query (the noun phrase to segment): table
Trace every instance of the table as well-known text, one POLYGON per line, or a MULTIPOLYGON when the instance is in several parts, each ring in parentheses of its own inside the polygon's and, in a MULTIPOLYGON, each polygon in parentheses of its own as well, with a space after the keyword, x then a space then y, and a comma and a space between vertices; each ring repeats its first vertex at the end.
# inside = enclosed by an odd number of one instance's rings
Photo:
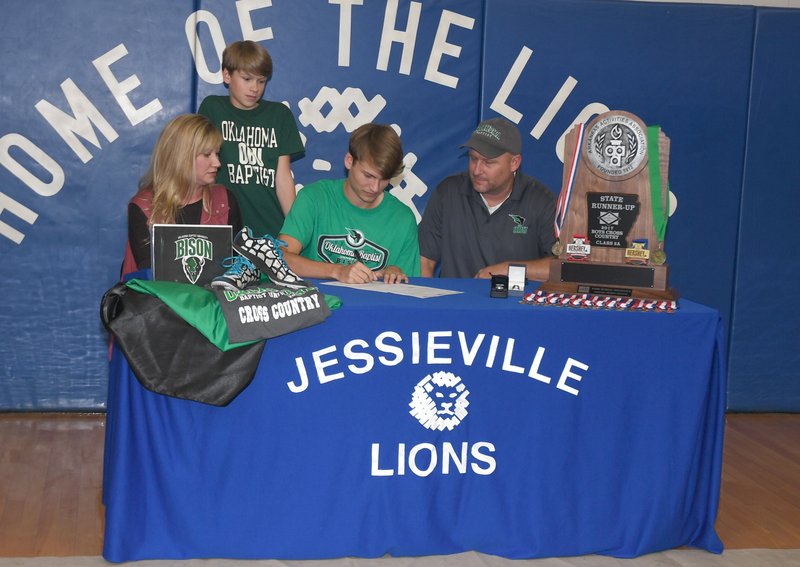
POLYGON ((597 554, 630 557, 685 545, 720 553, 723 547, 714 529, 720 486, 726 385, 722 328, 717 311, 683 299, 676 313, 623 312, 523 305, 518 298, 490 299, 488 281, 417 279, 411 282, 463 291, 459 295, 422 299, 320 285, 321 291, 342 297, 343 305, 323 324, 267 341, 254 381, 225 408, 157 395, 141 387, 119 351, 113 353, 110 370, 104 499, 106 506, 104 557, 111 561, 223 557, 300 559, 447 554, 471 550, 512 558, 597 554), (452 404, 439 422, 426 414, 435 401, 452 404))

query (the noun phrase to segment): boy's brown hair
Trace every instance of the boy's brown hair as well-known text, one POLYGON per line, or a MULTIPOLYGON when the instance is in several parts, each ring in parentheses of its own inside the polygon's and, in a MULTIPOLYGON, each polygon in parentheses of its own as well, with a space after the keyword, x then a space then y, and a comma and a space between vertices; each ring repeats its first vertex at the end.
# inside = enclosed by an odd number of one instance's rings
POLYGON ((270 81, 273 69, 272 59, 268 51, 264 47, 257 43, 249 40, 244 40, 235 42, 227 46, 223 52, 222 61, 222 68, 232 73, 236 70, 266 77, 270 81))
POLYGON ((391 126, 380 124, 367 123, 357 128, 351 135, 348 150, 354 161, 364 160, 371 163, 380 173, 383 179, 391 179, 401 174, 404 170, 402 145, 399 137, 391 126))

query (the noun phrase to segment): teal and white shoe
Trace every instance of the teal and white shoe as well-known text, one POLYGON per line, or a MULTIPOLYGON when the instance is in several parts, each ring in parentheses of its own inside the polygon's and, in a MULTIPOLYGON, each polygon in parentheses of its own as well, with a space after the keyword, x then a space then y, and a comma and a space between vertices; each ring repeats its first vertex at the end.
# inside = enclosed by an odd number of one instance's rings
POLYGON ((297 289, 310 286, 292 271, 286 263, 283 257, 281 246, 286 246, 286 243, 269 235, 265 235, 260 238, 253 238, 251 230, 246 226, 234 237, 233 244, 234 250, 249 260, 259 269, 268 276, 273 283, 282 286, 297 289))
POLYGON ((225 259, 222 263, 223 267, 227 268, 226 272, 222 275, 216 277, 211 281, 211 286, 215 288, 236 291, 241 290, 253 283, 257 283, 260 279, 260 272, 252 262, 243 256, 233 256, 225 259))

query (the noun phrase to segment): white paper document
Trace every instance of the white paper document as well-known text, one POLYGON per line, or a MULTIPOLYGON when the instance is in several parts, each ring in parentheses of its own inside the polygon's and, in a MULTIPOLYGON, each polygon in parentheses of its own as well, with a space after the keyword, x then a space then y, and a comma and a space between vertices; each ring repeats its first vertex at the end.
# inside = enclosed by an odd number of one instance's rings
POLYGON ((325 285, 344 287, 355 289, 385 293, 389 293, 420 298, 427 298, 464 293, 460 291, 450 290, 404 283, 398 284, 387 284, 380 281, 376 281, 366 284, 351 284, 335 281, 319 282, 325 285))

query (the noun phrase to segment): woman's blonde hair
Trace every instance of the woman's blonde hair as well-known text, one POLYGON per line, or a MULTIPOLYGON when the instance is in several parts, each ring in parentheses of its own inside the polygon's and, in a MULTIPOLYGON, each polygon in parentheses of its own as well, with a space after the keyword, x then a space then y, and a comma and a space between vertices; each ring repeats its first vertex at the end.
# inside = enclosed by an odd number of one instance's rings
MULTIPOLYGON (((174 223, 179 209, 183 206, 195 188, 196 183, 195 160, 198 155, 219 150, 222 142, 222 134, 206 117, 195 114, 186 114, 178 116, 169 122, 158 137, 152 153, 149 168, 139 182, 139 191, 151 190, 153 194, 149 220, 149 224, 160 223, 174 223)), ((202 186, 204 210, 210 211, 210 186, 202 186)))

